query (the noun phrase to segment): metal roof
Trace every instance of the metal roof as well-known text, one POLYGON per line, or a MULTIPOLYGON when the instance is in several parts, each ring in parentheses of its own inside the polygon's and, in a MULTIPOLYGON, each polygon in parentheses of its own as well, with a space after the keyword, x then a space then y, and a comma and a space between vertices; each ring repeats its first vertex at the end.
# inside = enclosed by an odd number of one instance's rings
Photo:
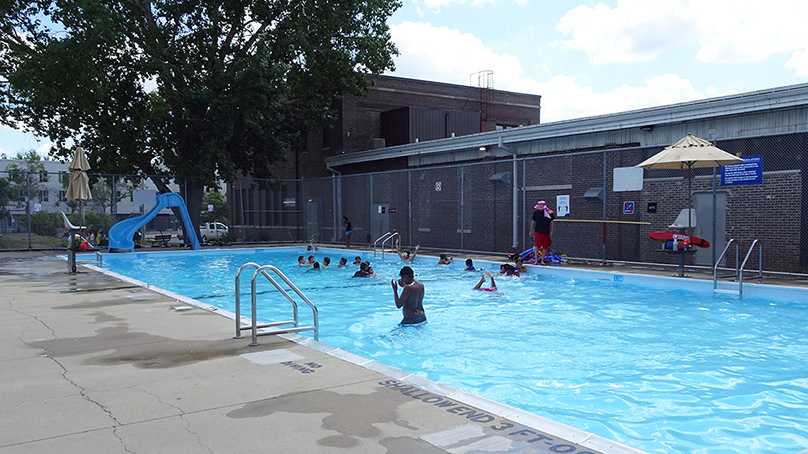
POLYGON ((793 107, 808 106, 808 84, 794 85, 738 94, 604 115, 534 125, 403 145, 392 147, 349 153, 328 158, 324 161, 329 168, 353 164, 421 155, 433 155, 470 150, 502 144, 506 145, 551 138, 661 125, 732 115, 738 115, 793 107))

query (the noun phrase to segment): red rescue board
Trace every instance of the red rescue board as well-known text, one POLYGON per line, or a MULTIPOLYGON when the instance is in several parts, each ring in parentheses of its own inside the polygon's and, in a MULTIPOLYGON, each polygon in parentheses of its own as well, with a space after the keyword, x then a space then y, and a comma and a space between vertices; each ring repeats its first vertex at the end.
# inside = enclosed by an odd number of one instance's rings
POLYGON ((656 240, 660 240, 664 241, 669 240, 686 240, 689 238, 692 245, 704 248, 709 248, 710 244, 708 241, 695 236, 690 236, 677 232, 653 232, 649 234, 649 238, 656 240))

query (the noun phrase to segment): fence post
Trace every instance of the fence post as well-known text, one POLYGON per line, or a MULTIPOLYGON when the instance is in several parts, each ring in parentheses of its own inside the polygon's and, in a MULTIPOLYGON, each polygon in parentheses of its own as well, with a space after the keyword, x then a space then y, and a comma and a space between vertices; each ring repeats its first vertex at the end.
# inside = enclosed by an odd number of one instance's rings
POLYGON ((26 172, 26 211, 28 222, 28 249, 31 250, 32 248, 32 219, 31 206, 30 178, 31 172, 26 172))
MULTIPOLYGON (((607 178, 607 157, 605 149, 603 152, 603 173, 602 177, 603 197, 602 220, 607 221, 608 220, 607 213, 607 192, 606 188, 607 178)), ((606 221, 603 224, 603 233, 602 256, 602 263, 606 264, 605 263, 607 255, 606 247, 607 243, 606 221)))

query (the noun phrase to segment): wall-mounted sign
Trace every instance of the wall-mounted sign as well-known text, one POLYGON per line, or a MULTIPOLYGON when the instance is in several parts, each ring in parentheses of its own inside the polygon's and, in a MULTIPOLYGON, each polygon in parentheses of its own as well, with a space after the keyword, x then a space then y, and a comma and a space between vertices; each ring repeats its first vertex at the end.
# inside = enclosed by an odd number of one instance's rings
POLYGON ((557 198, 557 206, 556 204, 557 209, 556 216, 559 217, 566 217, 570 216, 570 195, 558 195, 557 198))
POLYGON ((657 202, 649 202, 647 206, 647 212, 650 213, 656 213, 657 211, 657 202))
POLYGON ((634 214, 635 210, 635 203, 632 201, 626 201, 624 202, 623 203, 623 214, 634 214))
POLYGON ((755 184, 762 184, 762 155, 744 157, 744 162, 742 163, 728 165, 721 168, 721 186, 755 184))
POLYGON ((440 192, 442 187, 442 183, 439 181, 438 180, 435 184, 435 190, 436 192, 440 192))

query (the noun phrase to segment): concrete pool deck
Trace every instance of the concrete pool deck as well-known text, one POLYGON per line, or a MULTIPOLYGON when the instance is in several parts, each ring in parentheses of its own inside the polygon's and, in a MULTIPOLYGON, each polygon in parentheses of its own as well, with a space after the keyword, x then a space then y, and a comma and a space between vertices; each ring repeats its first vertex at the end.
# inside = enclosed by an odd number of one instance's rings
POLYGON ((638 450, 375 363, 312 341, 295 342, 275 336, 261 337, 259 347, 249 347, 249 338, 233 339, 233 320, 79 266, 79 274, 69 274, 60 252, 0 252, 0 365, 0 453, 153 453, 157 452, 332 453, 463 453, 472 452, 638 454, 638 450))

